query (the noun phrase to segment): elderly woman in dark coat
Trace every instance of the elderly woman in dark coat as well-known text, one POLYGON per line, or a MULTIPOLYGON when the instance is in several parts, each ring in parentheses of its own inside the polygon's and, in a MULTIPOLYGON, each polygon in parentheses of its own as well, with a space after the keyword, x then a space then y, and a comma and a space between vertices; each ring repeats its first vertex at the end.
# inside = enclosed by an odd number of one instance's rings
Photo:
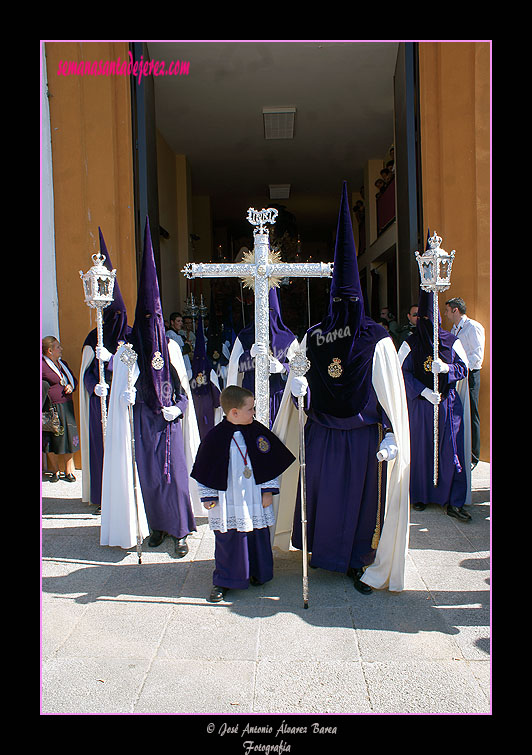
POLYGON ((79 449, 79 435, 74 412, 72 396, 77 387, 77 381, 66 362, 61 359, 63 350, 59 340, 52 336, 46 336, 42 341, 42 380, 49 384, 48 398, 57 411, 61 422, 62 432, 59 436, 51 433, 49 446, 47 448, 49 465, 52 472, 51 482, 58 482, 60 466, 64 468, 64 479, 69 482, 75 482, 73 453, 79 449))

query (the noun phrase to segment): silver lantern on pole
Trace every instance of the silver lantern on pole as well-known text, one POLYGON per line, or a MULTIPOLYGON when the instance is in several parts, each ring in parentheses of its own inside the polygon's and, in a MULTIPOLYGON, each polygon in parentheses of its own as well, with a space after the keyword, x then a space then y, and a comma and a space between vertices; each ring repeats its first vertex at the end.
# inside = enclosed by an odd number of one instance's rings
POLYGON ((200 294, 199 314, 203 319, 208 315, 209 311, 204 301, 203 294, 200 294))
MULTIPOLYGON (((422 255, 416 250, 415 255, 418 264, 420 275, 420 286, 424 291, 433 293, 433 361, 438 359, 439 320, 438 313, 438 294, 446 290, 450 287, 451 272, 455 254, 455 249, 449 253, 441 248, 442 238, 435 232, 428 240, 428 247, 422 255)), ((439 404, 434 404, 434 472, 433 481, 435 487, 438 482, 438 446, 439 404)), ((433 373, 434 392, 438 393, 438 373, 433 373)))
MULTIPOLYGON (((97 325, 97 345, 103 348, 103 319, 102 312, 113 300, 113 292, 116 275, 116 269, 110 271, 104 264, 106 258, 100 251, 92 255, 93 265, 85 274, 80 270, 80 276, 82 280, 86 304, 90 307, 96 309, 97 325)), ((104 395, 100 395, 103 440, 105 440, 107 421, 107 409, 105 391, 104 395)), ((105 383, 103 360, 99 359, 99 386, 107 390, 109 386, 105 383)))
POLYGON ((193 322, 193 328, 195 331, 195 323, 198 316, 199 308, 195 300, 194 294, 192 291, 189 296, 186 300, 185 306, 183 310, 183 315, 192 317, 193 322))

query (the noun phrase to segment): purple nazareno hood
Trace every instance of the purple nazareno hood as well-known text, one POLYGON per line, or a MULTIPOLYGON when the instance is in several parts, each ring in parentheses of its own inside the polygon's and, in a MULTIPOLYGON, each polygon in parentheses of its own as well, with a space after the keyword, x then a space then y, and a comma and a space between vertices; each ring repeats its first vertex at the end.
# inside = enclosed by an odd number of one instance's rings
POLYGON ((307 332, 307 355, 311 363, 307 377, 311 393, 311 401, 313 409, 338 417, 354 416, 363 410, 369 399, 372 382, 372 362, 376 343, 388 335, 387 331, 366 315, 360 280, 348 198, 347 184, 344 180, 337 229, 333 272, 328 313, 321 323, 310 328, 307 332))
POLYGON ((130 337, 133 346, 138 356, 138 365, 140 372, 137 385, 140 385, 143 399, 154 412, 159 413, 162 407, 170 404, 173 390, 170 369, 170 362, 161 301, 150 230, 149 219, 146 218, 144 248, 133 328, 130 337))

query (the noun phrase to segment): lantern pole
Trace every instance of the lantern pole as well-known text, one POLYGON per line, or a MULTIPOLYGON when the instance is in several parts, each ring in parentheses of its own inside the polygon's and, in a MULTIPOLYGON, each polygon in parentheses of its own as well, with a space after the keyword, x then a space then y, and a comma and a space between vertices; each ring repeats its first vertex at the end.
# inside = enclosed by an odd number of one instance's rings
MULTIPOLYGON (((447 290, 450 286, 451 273, 455 252, 448 253, 440 247, 442 240, 435 231, 433 236, 428 238, 428 247, 421 256, 416 250, 415 255, 418 263, 421 281, 420 286, 424 291, 433 293, 433 362, 439 358, 439 340, 438 293, 447 290)), ((433 483, 436 487, 438 483, 439 448, 439 402, 434 407, 434 459, 433 483)), ((439 393, 438 373, 433 371, 433 384, 435 393, 439 393)))
MULTIPOLYGON (((306 463, 304 426, 305 422, 304 415, 304 396, 298 396, 299 438, 300 474, 301 521, 302 535, 302 562, 303 584, 302 582, 304 608, 308 609, 308 556, 307 533, 306 463)), ((300 348, 289 362, 291 372, 296 376, 304 376, 309 369, 311 364, 303 351, 300 348)))
MULTIPOLYGON (((105 439, 107 423, 107 412, 106 395, 101 395, 100 397, 103 440, 105 444, 105 439)), ((97 341, 99 347, 103 346, 103 323, 102 308, 98 307, 96 312, 97 322, 97 341)), ((104 361, 98 358, 99 374, 99 381, 98 385, 102 387, 108 388, 108 386, 105 382, 104 367, 104 361)))
MULTIPOLYGON (((97 347, 103 347, 103 319, 102 310, 113 301, 113 292, 116 275, 116 270, 111 271, 103 264, 106 258, 100 251, 92 255, 93 265, 86 274, 79 270, 83 282, 85 297, 85 301, 88 306, 96 309, 97 327, 97 347)), ((98 385, 102 390, 100 394, 102 433, 103 444, 105 439, 107 423, 107 407, 106 398, 108 386, 105 381, 104 368, 104 363, 103 359, 98 359, 99 371, 99 381, 98 385)))
MULTIPOLYGON (((436 487, 438 482, 439 466, 439 403, 434 405, 433 430, 434 443, 433 460, 433 483, 436 487)), ((438 294, 436 289, 433 294, 433 362, 437 360, 439 355, 439 334, 438 311, 438 294)), ((433 389, 435 393, 439 393, 439 374, 433 371, 433 389)))

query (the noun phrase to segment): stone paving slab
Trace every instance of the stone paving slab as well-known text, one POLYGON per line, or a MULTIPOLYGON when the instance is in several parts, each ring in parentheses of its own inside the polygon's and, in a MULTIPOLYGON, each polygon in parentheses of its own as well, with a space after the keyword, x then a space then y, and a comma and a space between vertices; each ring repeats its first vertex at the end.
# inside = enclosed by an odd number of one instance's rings
MULTIPOLYGON (((214 605, 207 602, 214 564, 214 538, 205 518, 197 518, 198 531, 189 537, 189 554, 176 560, 171 537, 154 549, 143 543, 143 563, 139 566, 135 548, 127 550, 99 546, 99 519, 81 499, 81 471, 76 471, 77 483, 42 483, 42 678, 41 713, 46 714, 165 714, 201 716, 220 716, 222 721, 257 716, 339 716, 342 723, 351 716, 371 714, 490 714, 490 465, 481 462, 473 474, 472 522, 465 524, 448 517, 440 507, 429 506, 422 512, 412 512, 405 592, 374 591, 370 596, 359 595, 345 575, 309 569, 309 609, 302 608, 301 553, 274 551, 275 578, 267 585, 229 592, 224 602, 214 605)), ((219 749, 220 737, 209 742, 219 749)))

